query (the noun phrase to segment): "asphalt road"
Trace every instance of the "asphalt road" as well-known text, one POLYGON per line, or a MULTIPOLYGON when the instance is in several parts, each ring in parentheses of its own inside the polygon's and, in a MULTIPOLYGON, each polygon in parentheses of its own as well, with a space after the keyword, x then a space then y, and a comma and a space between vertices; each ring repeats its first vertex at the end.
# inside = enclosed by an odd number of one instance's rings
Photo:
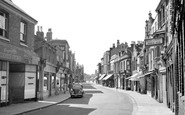
POLYGON ((98 86, 91 84, 84 84, 84 90, 85 92, 84 97, 80 98, 70 98, 62 103, 39 110, 34 111, 27 113, 23 114, 26 115, 132 115, 133 107, 132 101, 131 100, 126 94, 118 92, 114 90, 110 90, 109 88, 101 87, 103 86, 98 86))

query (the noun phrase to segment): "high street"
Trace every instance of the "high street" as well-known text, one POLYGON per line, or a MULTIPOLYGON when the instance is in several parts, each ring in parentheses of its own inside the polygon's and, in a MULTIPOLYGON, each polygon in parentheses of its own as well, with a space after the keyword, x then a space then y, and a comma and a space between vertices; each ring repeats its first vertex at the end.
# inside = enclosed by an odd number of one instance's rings
POLYGON ((122 93, 102 87, 100 87, 88 84, 84 84, 84 87, 85 93, 83 98, 70 98, 67 100, 63 102, 56 105, 52 106, 42 109, 34 111, 28 112, 30 113, 25 113, 25 115, 68 115, 132 115, 133 107, 132 101, 129 96, 123 93, 122 93))
POLYGON ((125 90, 106 87, 102 86, 98 84, 89 84, 85 83, 84 86, 85 93, 83 98, 70 98, 70 96, 68 92, 64 93, 66 94, 61 94, 57 96, 49 97, 46 99, 42 101, 31 102, 27 103, 13 104, 9 106, 0 108, 0 115, 54 115, 106 115, 158 115, 175 115, 173 112, 162 103, 159 103, 148 95, 144 95, 134 91, 125 90))

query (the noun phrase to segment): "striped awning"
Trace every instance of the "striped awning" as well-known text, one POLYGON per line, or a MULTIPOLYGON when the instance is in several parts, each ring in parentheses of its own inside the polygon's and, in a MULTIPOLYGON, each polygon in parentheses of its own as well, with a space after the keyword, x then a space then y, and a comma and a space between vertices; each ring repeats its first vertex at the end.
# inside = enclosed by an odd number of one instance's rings
POLYGON ((106 76, 106 75, 107 74, 102 74, 100 78, 98 79, 101 80, 106 76))
POLYGON ((110 76, 111 78, 113 74, 110 74, 106 76, 103 80, 106 80, 110 78, 110 76))
POLYGON ((129 80, 134 81, 139 81, 139 77, 143 76, 142 72, 141 71, 131 76, 129 80))

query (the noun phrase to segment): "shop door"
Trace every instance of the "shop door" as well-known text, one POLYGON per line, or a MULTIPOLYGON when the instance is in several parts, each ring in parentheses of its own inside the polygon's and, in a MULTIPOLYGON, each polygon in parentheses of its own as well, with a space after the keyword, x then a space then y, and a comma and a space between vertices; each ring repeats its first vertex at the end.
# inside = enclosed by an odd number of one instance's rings
POLYGON ((23 72, 24 70, 24 65, 14 64, 10 64, 9 80, 9 93, 10 103, 16 103, 23 102, 24 100, 24 93, 25 77, 25 73, 23 72))
POLYGON ((10 73, 9 83, 10 85, 10 103, 16 103, 23 102, 24 100, 24 74, 20 73, 10 73))

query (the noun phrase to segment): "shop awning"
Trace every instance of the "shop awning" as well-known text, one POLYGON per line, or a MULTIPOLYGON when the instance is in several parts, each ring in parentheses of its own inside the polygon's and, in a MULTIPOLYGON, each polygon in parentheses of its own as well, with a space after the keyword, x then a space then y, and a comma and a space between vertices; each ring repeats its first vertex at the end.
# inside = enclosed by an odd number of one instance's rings
POLYGON ((146 76, 152 73, 153 72, 150 72, 146 73, 138 77, 139 78, 145 77, 146 76))
POLYGON ((166 72, 166 68, 165 67, 161 67, 160 69, 159 67, 159 72, 161 73, 165 73, 166 72))
POLYGON ((97 79, 98 77, 99 76, 95 76, 94 79, 97 79))
POLYGON ((101 80, 107 75, 105 74, 101 75, 102 76, 98 79, 101 80))
POLYGON ((113 74, 110 74, 106 76, 103 80, 106 80, 110 78, 110 76, 111 78, 113 74))
POLYGON ((131 76, 129 80, 134 81, 139 81, 139 77, 141 77, 143 75, 142 72, 139 72, 131 76))

